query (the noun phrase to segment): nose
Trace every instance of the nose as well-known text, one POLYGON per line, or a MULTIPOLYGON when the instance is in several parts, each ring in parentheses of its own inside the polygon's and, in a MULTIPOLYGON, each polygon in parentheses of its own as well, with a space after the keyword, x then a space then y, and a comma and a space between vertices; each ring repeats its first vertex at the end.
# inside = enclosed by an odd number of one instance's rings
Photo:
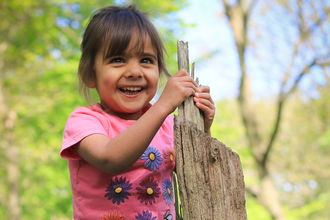
POLYGON ((128 67, 126 72, 125 77, 130 78, 138 78, 142 77, 143 74, 141 68, 140 63, 137 61, 132 61, 130 62, 129 62, 127 67, 128 67))

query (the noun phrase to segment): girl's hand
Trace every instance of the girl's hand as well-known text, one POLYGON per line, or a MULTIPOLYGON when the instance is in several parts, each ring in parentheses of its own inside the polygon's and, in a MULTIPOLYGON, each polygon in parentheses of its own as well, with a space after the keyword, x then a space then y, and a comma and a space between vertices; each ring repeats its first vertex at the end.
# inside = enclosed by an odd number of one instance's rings
POLYGON ((156 104, 160 104, 165 111, 169 114, 173 112, 185 99, 191 95, 194 95, 194 100, 197 107, 201 109, 204 113, 204 129, 205 133, 211 136, 210 128, 213 122, 215 113, 215 105, 210 95, 210 88, 207 86, 202 86, 198 87, 197 83, 193 79, 185 70, 180 70, 169 78, 162 94, 156 104))
POLYGON ((210 128, 213 122, 215 113, 215 106, 214 102, 211 97, 210 92, 210 88, 207 86, 200 86, 195 93, 194 96, 193 100, 195 101, 197 107, 201 109, 204 113, 204 129, 205 133, 211 136, 210 128))
POLYGON ((187 72, 183 70, 179 70, 179 71, 169 78, 162 94, 157 102, 157 103, 161 104, 162 108, 169 114, 173 112, 185 99, 191 95, 194 95, 197 90, 198 90, 198 86, 197 84, 193 79, 187 72))

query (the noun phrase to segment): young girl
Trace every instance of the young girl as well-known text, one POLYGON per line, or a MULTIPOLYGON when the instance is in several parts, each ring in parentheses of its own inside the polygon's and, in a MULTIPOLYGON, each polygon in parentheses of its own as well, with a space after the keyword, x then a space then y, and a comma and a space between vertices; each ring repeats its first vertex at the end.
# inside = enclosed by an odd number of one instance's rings
POLYGON ((62 157, 68 159, 73 197, 73 211, 74 219, 118 219, 137 220, 156 219, 175 219, 175 215, 172 182, 172 172, 175 168, 173 130, 173 116, 170 115, 183 100, 191 95, 199 108, 204 111, 205 119, 205 131, 209 136, 215 110, 214 103, 210 96, 209 87, 203 86, 199 87, 185 71, 181 70, 170 77, 158 101, 153 106, 149 103, 156 93, 159 79, 161 72, 168 74, 163 57, 164 46, 155 28, 145 14, 137 10, 134 6, 125 7, 109 6, 96 11, 91 18, 83 36, 83 40, 81 46, 82 54, 79 66, 79 75, 83 89, 96 88, 101 103, 86 107, 80 107, 71 112, 65 127, 61 152, 62 157))

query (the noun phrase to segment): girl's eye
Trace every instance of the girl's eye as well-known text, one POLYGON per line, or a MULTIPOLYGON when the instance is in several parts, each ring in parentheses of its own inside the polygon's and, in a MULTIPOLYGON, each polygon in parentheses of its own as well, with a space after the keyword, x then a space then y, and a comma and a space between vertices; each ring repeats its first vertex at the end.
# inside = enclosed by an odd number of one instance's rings
POLYGON ((112 59, 111 58, 110 63, 123 63, 124 61, 122 58, 118 57, 112 59))
POLYGON ((149 58, 143 58, 141 61, 141 63, 145 63, 152 64, 153 62, 153 60, 149 58))

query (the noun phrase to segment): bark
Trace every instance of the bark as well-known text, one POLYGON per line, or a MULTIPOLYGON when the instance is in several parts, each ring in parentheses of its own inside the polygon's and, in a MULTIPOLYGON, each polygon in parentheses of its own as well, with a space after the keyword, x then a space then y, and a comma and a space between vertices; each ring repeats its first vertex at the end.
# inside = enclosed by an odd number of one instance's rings
POLYGON ((1 119, 2 125, 1 123, 2 137, 2 146, 6 160, 7 183, 6 184, 8 190, 7 194, 1 196, 1 202, 3 206, 7 208, 8 214, 8 220, 15 220, 19 219, 20 212, 19 195, 19 178, 20 174, 19 161, 19 151, 17 147, 14 143, 14 134, 13 130, 17 116, 15 111, 8 109, 3 101, 4 100, 1 91, 0 87, 0 99, 1 103, 0 104, 2 106, 0 114, 2 115, 1 119))
POLYGON ((180 117, 176 116, 174 130, 177 173, 182 210, 182 216, 184 220, 203 219, 216 220, 225 219, 242 220, 247 219, 245 204, 244 178, 241 163, 238 155, 219 141, 206 135, 203 131, 199 130, 195 124, 189 121, 182 121, 180 117))
MULTIPOLYGON (((193 220, 208 219, 212 220, 225 219, 231 220, 232 219, 242 220, 247 219, 245 204, 245 187, 243 173, 241 163, 238 155, 219 141, 206 135, 203 130, 203 118, 199 110, 194 104, 192 99, 188 98, 184 102, 179 108, 179 116, 175 116, 174 131, 176 162, 178 183, 181 202, 182 214, 182 218, 186 220, 193 220)), ((188 43, 178 42, 178 53, 179 67, 189 71, 188 48, 188 43)), ((180 218, 177 213, 177 219, 182 219, 180 218)))
POLYGON ((8 198, 8 205, 7 203, 9 220, 18 220, 20 212, 19 197, 19 178, 20 174, 19 161, 19 152, 18 148, 14 145, 14 137, 13 130, 16 118, 16 112, 12 111, 8 111, 8 116, 5 122, 5 134, 4 132, 5 140, 6 156, 8 161, 7 168, 7 178, 9 191, 8 198))
POLYGON ((1 149, 4 153, 6 161, 6 165, 7 179, 6 186, 7 190, 6 194, 0 195, 0 202, 7 210, 9 220, 15 220, 19 219, 20 214, 19 193, 19 180, 20 172, 18 154, 20 153, 16 145, 15 147, 14 128, 15 122, 17 117, 16 112, 12 110, 8 107, 8 103, 5 95, 4 94, 3 84, 4 70, 4 58, 3 56, 4 52, 7 48, 7 42, 3 41, 0 45, 0 105, 0 128, 1 149))
MULTIPOLYGON (((203 112, 198 108, 194 105, 193 98, 194 97, 190 96, 178 107, 178 115, 196 124, 198 128, 202 131, 204 131, 204 121, 203 112)), ((177 42, 178 52, 178 63, 179 69, 183 69, 189 73, 189 61, 188 46, 188 42, 179 41, 177 42)), ((192 78, 194 78, 194 68, 195 64, 193 62, 192 66, 191 73, 192 78)), ((198 84, 198 79, 196 79, 196 80, 198 84)))

